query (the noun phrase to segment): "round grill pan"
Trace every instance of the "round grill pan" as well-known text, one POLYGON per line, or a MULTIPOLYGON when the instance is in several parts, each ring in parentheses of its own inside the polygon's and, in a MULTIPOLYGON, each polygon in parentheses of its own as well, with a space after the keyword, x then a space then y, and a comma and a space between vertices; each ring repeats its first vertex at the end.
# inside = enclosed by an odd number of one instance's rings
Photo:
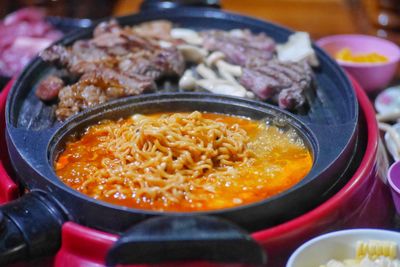
MULTIPOLYGON (((30 218, 40 218, 44 224, 61 224, 66 220, 72 220, 91 227, 111 232, 123 232, 133 225, 150 217, 161 215, 170 215, 173 222, 178 217, 205 215, 211 215, 227 219, 250 231, 273 225, 298 215, 313 207, 328 197, 331 188, 338 182, 350 162, 356 142, 356 130, 358 115, 357 101, 350 82, 337 64, 317 47, 315 47, 321 66, 315 71, 317 86, 315 95, 309 99, 309 110, 301 114, 292 115, 264 103, 203 93, 167 93, 162 90, 158 93, 118 100, 100 106, 77 115, 62 124, 54 119, 54 107, 45 104, 34 96, 36 86, 42 77, 56 71, 53 67, 36 58, 25 70, 15 83, 9 95, 6 110, 7 139, 11 160, 22 185, 35 194, 29 198, 29 203, 36 203, 43 210, 50 210, 52 216, 43 216, 42 210, 30 218), (180 111, 193 109, 239 115, 255 118, 262 116, 283 117, 307 140, 314 155, 314 164, 310 174, 294 187, 278 195, 257 203, 239 207, 209 212, 178 214, 180 213, 142 211, 112 205, 92 199, 77 192, 62 183, 53 172, 52 165, 55 156, 69 134, 79 131, 91 123, 104 118, 123 116, 129 112, 180 111)), ((149 11, 117 19, 123 25, 132 25, 149 20, 164 19, 170 20, 179 26, 197 29, 220 29, 247 28, 254 32, 264 32, 279 42, 285 42, 291 31, 266 22, 213 9, 197 8, 180 8, 168 10, 149 11)), ((67 36, 60 41, 63 45, 71 44, 76 40, 91 37, 91 28, 67 36)), ((4 214, 16 222, 22 215, 7 207, 4 214)), ((36 232, 24 235, 28 240, 36 238, 36 232)), ((18 207, 24 206, 24 201, 20 201, 18 207)), ((25 230, 21 223, 19 229, 25 230)))

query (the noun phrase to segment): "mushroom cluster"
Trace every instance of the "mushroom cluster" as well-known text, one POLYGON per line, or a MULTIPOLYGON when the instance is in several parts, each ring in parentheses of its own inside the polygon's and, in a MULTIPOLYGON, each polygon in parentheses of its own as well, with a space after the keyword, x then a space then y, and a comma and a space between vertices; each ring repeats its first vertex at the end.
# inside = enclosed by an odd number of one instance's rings
POLYGON ((178 50, 182 53, 186 62, 194 64, 192 68, 187 69, 179 81, 179 87, 184 90, 191 91, 200 89, 209 91, 213 93, 230 95, 240 97, 254 98, 255 96, 253 92, 249 91, 241 85, 238 81, 243 72, 241 66, 231 64, 224 60, 226 55, 219 51, 211 52, 200 46, 203 41, 201 36, 194 30, 183 28, 175 28, 171 30, 171 37, 182 40, 186 43, 177 46, 178 50))

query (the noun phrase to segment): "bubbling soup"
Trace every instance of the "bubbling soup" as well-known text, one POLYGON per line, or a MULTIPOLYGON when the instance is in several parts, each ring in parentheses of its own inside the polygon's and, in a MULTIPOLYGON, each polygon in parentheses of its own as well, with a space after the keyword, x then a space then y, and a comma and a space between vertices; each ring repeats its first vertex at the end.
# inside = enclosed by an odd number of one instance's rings
POLYGON ((59 155, 54 164, 56 173, 64 183, 82 193, 99 200, 132 208, 162 211, 177 211, 181 212, 213 210, 237 206, 259 201, 279 193, 290 188, 304 178, 311 169, 313 161, 311 153, 303 141, 294 130, 283 130, 264 121, 258 121, 241 117, 195 111, 191 113, 163 113, 148 115, 136 115, 115 121, 105 120, 87 128, 83 134, 68 141, 64 149, 59 155))

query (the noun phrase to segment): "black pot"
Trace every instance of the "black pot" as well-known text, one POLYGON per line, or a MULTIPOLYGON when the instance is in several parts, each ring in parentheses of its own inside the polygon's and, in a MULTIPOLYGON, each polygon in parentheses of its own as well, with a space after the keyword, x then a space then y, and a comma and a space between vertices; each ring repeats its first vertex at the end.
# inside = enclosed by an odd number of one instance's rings
MULTIPOLYGON (((159 93, 117 100, 83 112, 62 123, 55 121, 52 108, 44 104, 34 96, 35 86, 43 76, 56 70, 37 58, 25 69, 12 88, 6 105, 6 135, 11 159, 20 183, 30 192, 19 200, 2 207, 5 233, 12 233, 15 242, 8 246, 4 245, 0 255, 0 261, 7 262, 26 257, 40 256, 53 252, 59 247, 59 232, 63 222, 70 220, 98 229, 115 233, 126 233, 110 253, 109 263, 128 262, 133 258, 137 263, 194 258, 221 261, 239 261, 258 264, 265 263, 264 253, 250 237, 225 221, 229 221, 249 231, 261 229, 292 218, 316 206, 332 194, 336 184, 342 179, 351 161, 356 143, 356 131, 358 112, 356 98, 350 83, 338 65, 318 48, 314 46, 322 66, 316 71, 317 93, 310 101, 310 108, 306 113, 293 115, 265 103, 204 93, 159 93), (134 113, 150 113, 162 111, 185 111, 196 110, 246 116, 255 119, 267 117, 283 118, 286 123, 283 127, 293 127, 305 139, 313 153, 314 163, 312 170, 299 184, 280 194, 256 203, 238 207, 208 212, 195 212, 185 213, 146 211, 116 206, 90 198, 68 187, 57 178, 52 166, 57 153, 63 146, 67 137, 102 119, 122 117, 134 113), (46 225, 53 225, 50 233, 46 225), (134 229, 126 231, 135 224, 134 229)), ((149 11, 117 19, 123 25, 130 25, 154 19, 167 19, 182 26, 196 29, 213 28, 225 29, 248 28, 255 32, 265 32, 279 42, 284 42, 292 32, 269 23, 213 9, 197 8, 177 8, 166 10, 149 11)), ((61 44, 70 44, 76 40, 89 37, 93 28, 66 36, 61 40, 61 44)))

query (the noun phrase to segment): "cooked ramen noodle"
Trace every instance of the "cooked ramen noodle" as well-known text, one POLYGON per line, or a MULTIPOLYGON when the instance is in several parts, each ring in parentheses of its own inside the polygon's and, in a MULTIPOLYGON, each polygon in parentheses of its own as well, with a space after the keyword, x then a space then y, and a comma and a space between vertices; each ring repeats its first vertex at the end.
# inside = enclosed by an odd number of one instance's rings
POLYGON ((63 182, 75 189, 91 197, 109 202, 134 208, 168 211, 194 211, 220 209, 258 201, 284 191, 300 181, 311 170, 313 156, 294 130, 284 131, 263 121, 256 121, 245 118, 211 113, 191 112, 193 113, 169 113, 146 115, 137 115, 115 121, 106 120, 89 127, 83 135, 68 142, 55 163, 56 172, 63 182))

